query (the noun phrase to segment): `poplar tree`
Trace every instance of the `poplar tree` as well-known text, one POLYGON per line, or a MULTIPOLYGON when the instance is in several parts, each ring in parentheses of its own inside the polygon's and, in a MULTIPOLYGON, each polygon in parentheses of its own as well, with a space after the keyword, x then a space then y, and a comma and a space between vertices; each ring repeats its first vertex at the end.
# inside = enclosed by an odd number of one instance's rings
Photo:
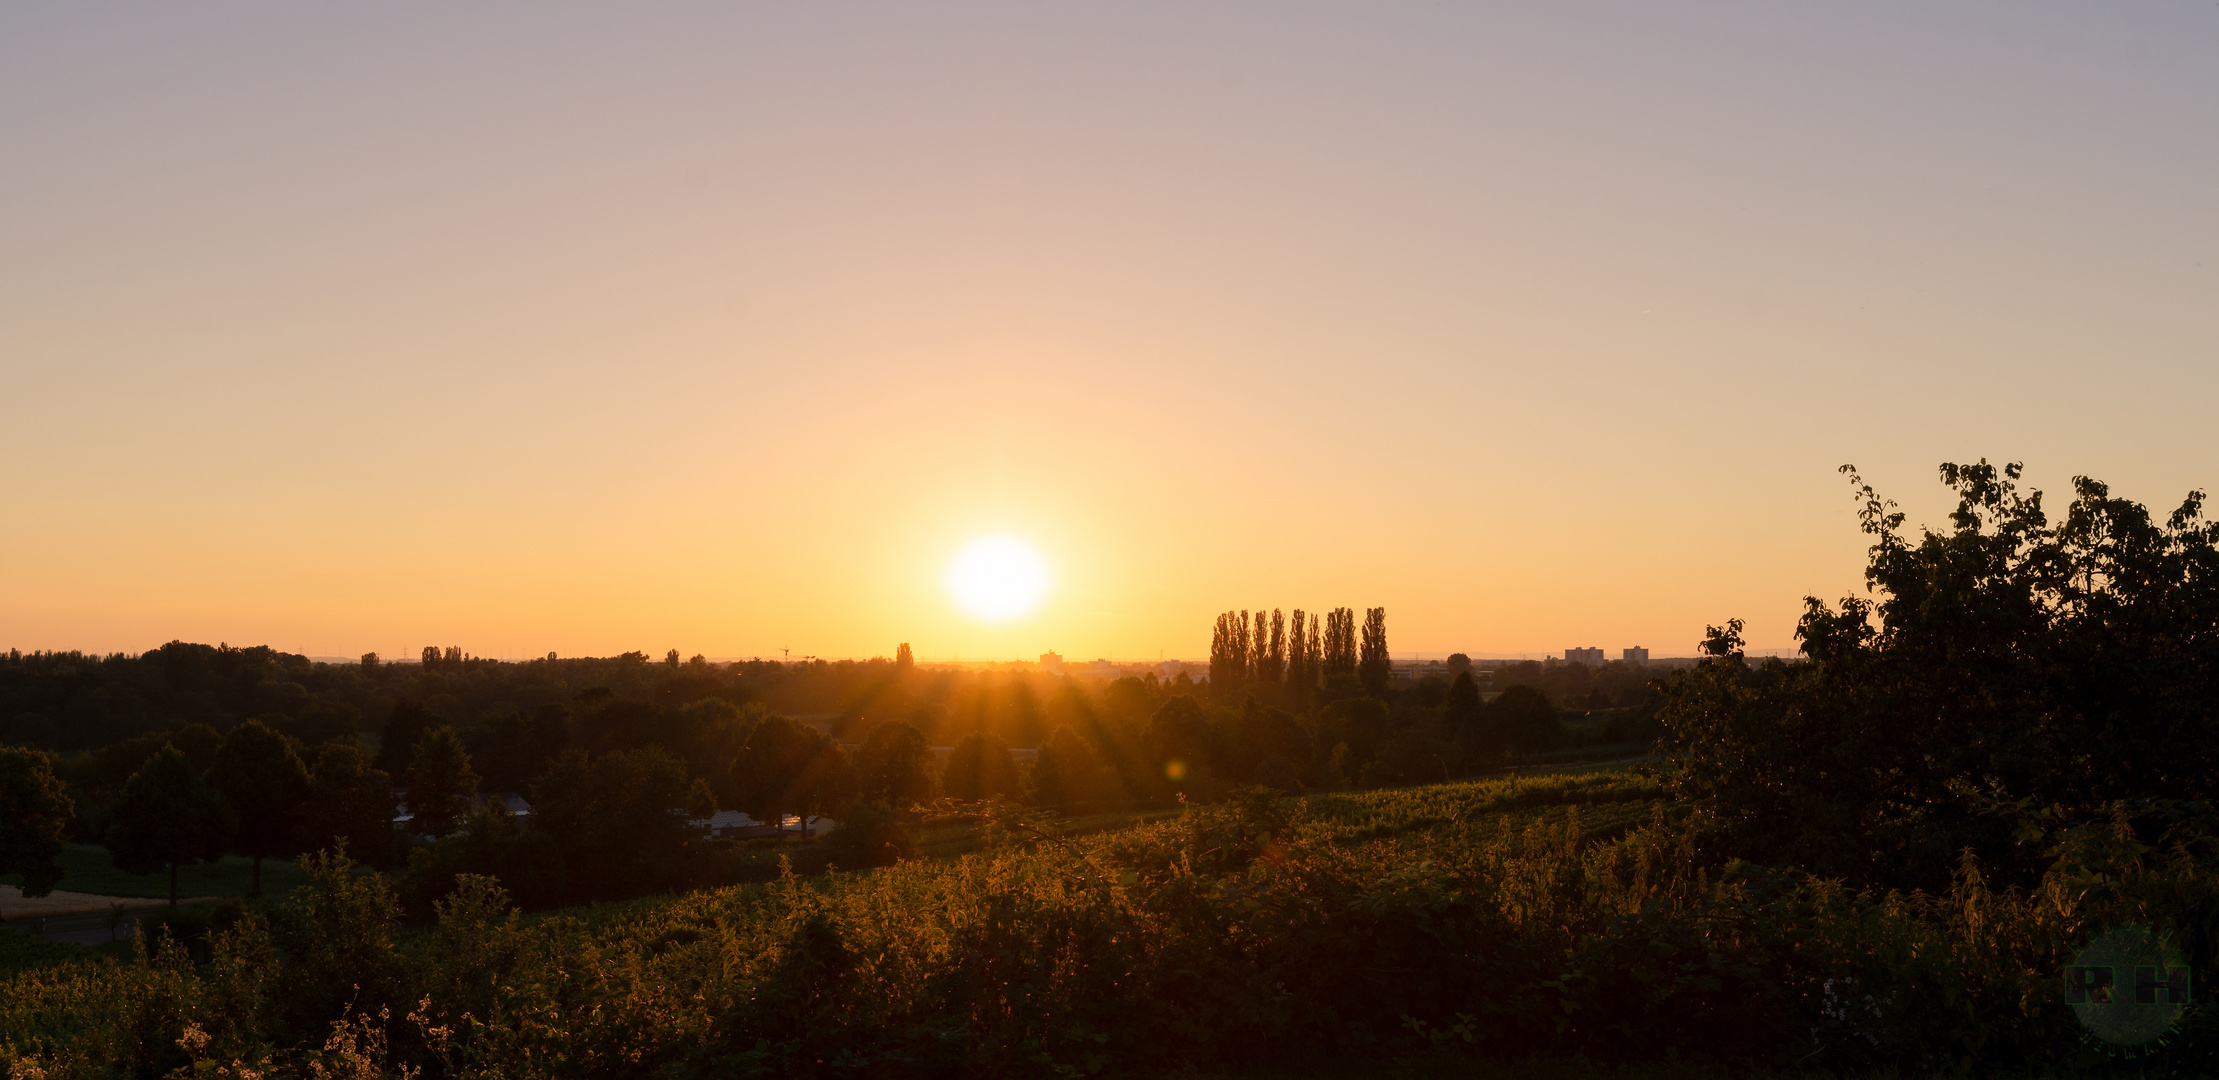
POLYGON ((1358 674, 1365 691, 1373 697, 1384 697, 1391 670, 1386 634, 1384 608, 1368 608, 1363 628, 1358 674))
POLYGON ((1351 608, 1341 607, 1328 612, 1322 651, 1325 673, 1328 677, 1356 675, 1357 653, 1354 614, 1351 608))
POLYGON ((1247 611, 1236 613, 1229 611, 1218 616, 1213 630, 1210 679, 1213 693, 1225 698, 1235 694, 1246 681, 1250 665, 1247 611))
POLYGON ((1296 692, 1308 690, 1316 681, 1316 659, 1308 629, 1308 619, 1304 609, 1294 609, 1289 620, 1287 663, 1285 685, 1296 692))

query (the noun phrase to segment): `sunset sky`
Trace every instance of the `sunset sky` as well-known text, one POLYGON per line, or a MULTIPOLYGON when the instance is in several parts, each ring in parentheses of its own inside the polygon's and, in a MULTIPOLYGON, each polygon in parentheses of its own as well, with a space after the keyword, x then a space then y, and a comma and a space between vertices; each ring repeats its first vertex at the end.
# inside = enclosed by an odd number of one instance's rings
POLYGON ((176 637, 337 656, 454 644, 481 655, 656 653, 966 656, 1203 656, 1218 610, 1386 606, 1396 654, 1539 655, 1587 645, 1686 656, 1708 623, 1745 617, 1752 646, 1788 649, 1801 596, 1860 589, 1864 545, 1838 465, 1852 461, 1919 522, 1942 523, 1937 462, 2019 459, 2056 501, 2077 472, 2168 511, 2190 487, 2219 488, 2219 3, 2130 4, 401 4, 8 4, 0 23, 0 649, 144 650, 176 637), (1032 615, 989 624, 954 602, 943 579, 959 547, 998 534, 1032 545, 1051 580, 1032 615))

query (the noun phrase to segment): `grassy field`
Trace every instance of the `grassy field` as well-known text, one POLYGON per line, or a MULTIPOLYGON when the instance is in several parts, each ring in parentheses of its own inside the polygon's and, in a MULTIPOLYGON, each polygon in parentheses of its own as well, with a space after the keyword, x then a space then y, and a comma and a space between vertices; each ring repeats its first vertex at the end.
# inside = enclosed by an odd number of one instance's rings
MULTIPOLYGON (((117 897, 166 898, 168 894, 167 874, 131 875, 117 869, 106 847, 88 844, 70 844, 63 855, 65 875, 56 888, 67 891, 117 897)), ((179 868, 178 897, 242 897, 249 891, 251 860, 231 855, 218 861, 179 868)), ((264 859, 262 873, 264 894, 281 895, 307 880, 290 859, 264 859)), ((0 883, 21 884, 18 876, 0 877, 0 883)))

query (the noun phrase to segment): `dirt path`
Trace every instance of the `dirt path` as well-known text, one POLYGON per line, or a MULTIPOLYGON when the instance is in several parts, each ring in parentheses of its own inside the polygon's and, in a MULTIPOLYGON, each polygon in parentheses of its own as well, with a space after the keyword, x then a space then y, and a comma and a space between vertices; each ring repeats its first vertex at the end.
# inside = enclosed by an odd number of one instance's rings
MULTIPOLYGON (((24 898, 20 887, 0 885, 0 922, 13 923, 34 919, 144 911, 168 906, 166 900, 157 898, 117 897, 62 891, 56 891, 39 898, 24 898)), ((213 897, 180 898, 180 904, 215 901, 213 897)))

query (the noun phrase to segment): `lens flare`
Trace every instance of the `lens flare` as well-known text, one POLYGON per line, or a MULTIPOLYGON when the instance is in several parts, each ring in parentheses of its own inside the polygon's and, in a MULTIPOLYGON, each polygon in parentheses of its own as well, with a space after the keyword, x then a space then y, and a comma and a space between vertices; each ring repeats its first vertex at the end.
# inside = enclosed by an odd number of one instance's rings
POLYGON ((948 591, 962 608, 989 622, 1005 622, 1029 613, 1042 602, 1051 585, 1048 565, 1029 545, 1009 536, 987 536, 972 541, 958 551, 947 569, 944 581, 948 591))

